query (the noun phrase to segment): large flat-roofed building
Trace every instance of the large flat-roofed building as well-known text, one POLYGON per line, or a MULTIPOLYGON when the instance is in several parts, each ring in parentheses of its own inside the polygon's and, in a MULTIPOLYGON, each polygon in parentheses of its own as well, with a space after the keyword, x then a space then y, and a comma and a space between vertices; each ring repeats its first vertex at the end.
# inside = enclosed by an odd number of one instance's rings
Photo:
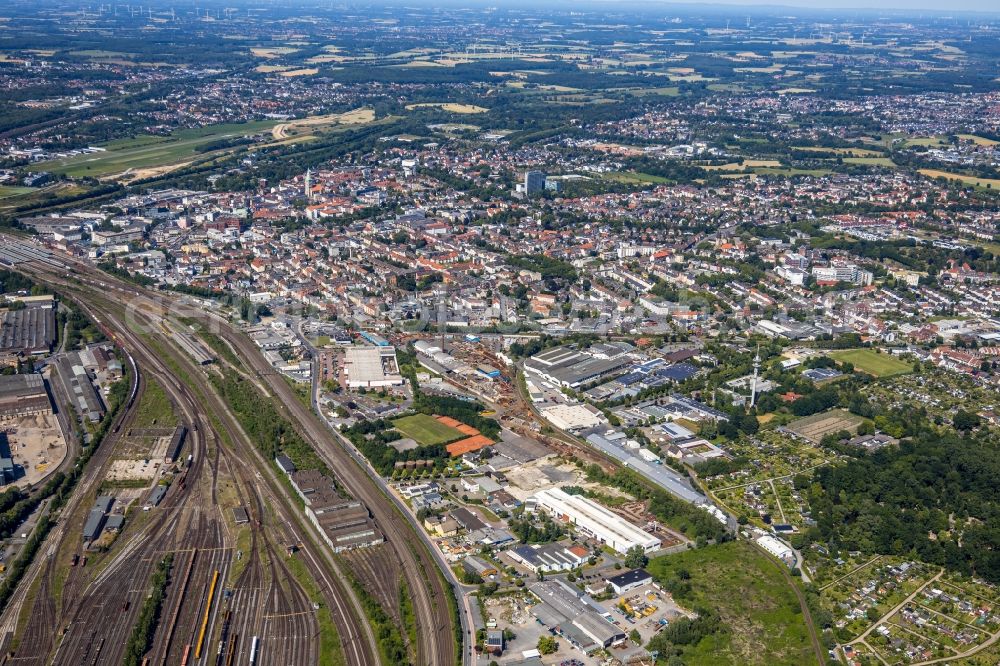
POLYGON ((375 388, 402 385, 403 379, 400 373, 394 347, 355 347, 349 348, 345 351, 344 370, 349 388, 375 388))
POLYGON ((20 375, 0 376, 0 420, 36 414, 47 414, 52 412, 52 406, 41 375, 34 374, 20 375))
POLYGON ((625 553, 632 547, 639 546, 645 552, 651 552, 660 548, 661 544, 659 539, 627 521, 594 501, 580 495, 571 495, 557 487, 540 491, 533 496, 536 506, 557 517, 568 521, 576 526, 582 532, 621 553, 625 553))
POLYGON ((93 423, 97 423, 103 418, 105 411, 104 404, 96 390, 86 369, 82 363, 79 353, 73 353, 60 358, 55 364, 55 370, 66 396, 76 411, 84 418, 93 423))
POLYGON ((593 352, 577 350, 567 347, 559 347, 544 351, 525 361, 525 369, 561 386, 575 388, 622 370, 633 363, 633 359, 627 354, 628 348, 612 344, 604 344, 593 352))
POLYGON ((56 339, 56 319, 52 299, 47 299, 19 310, 7 310, 0 317, 0 353, 19 353, 29 355, 49 354, 56 339))
POLYGON ((600 411, 590 405, 578 404, 573 405, 561 404, 542 409, 541 414, 558 429, 569 431, 584 430, 600 426, 603 422, 600 411))
POLYGON ((293 487, 306 504, 305 512, 310 521, 315 525, 330 548, 336 553, 382 543, 385 539, 372 519, 366 506, 360 501, 343 497, 336 488, 333 480, 317 470, 299 470, 288 474, 293 487))
POLYGON ((575 647, 588 654, 604 648, 624 642, 626 638, 625 630, 611 622, 608 612, 587 595, 577 590, 562 580, 535 582, 528 589, 542 602, 532 606, 530 611, 535 617, 537 621, 563 636, 575 647))

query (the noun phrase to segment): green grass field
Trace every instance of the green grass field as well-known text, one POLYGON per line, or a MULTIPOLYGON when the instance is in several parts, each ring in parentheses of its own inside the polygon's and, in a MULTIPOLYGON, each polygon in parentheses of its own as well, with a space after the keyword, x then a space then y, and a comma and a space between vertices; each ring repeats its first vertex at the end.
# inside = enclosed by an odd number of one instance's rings
POLYGON ((839 361, 846 361, 852 363, 857 369, 877 377, 885 377, 908 373, 912 368, 910 364, 886 353, 879 353, 870 349, 857 349, 833 352, 828 355, 839 361))
POLYGON ((36 191, 35 188, 15 186, 0 186, 0 199, 24 195, 32 193, 36 191))
POLYGON ((417 414, 394 420, 393 424, 397 430, 422 445, 430 445, 448 443, 466 437, 461 431, 443 424, 432 417, 424 414, 417 414))
POLYGON ((639 183, 658 184, 669 183, 668 179, 659 176, 638 172, 608 172, 601 175, 604 179, 618 182, 634 184, 639 183))
POLYGON ((678 601, 685 607, 704 607, 717 613, 721 620, 721 630, 693 645, 683 646, 682 662, 687 666, 716 666, 722 664, 759 665, 787 665, 814 664, 816 659, 810 643, 808 630, 793 591, 772 561, 754 547, 744 542, 729 542, 656 558, 646 568, 662 584, 677 578, 677 572, 684 570, 690 577, 691 592, 678 601))
POLYGON ((267 131, 276 125, 278 121, 258 121, 240 124, 223 124, 178 131, 168 137, 142 136, 130 139, 117 140, 106 145, 107 152, 101 153, 77 155, 66 158, 42 162, 32 166, 31 170, 60 173, 72 177, 100 177, 122 173, 130 169, 144 169, 172 165, 204 155, 196 150, 200 146, 224 139, 232 139, 267 131))
POLYGON ((153 381, 148 381, 145 386, 145 390, 140 398, 133 427, 138 428, 168 428, 173 427, 178 423, 173 406, 163 388, 157 383, 153 381))

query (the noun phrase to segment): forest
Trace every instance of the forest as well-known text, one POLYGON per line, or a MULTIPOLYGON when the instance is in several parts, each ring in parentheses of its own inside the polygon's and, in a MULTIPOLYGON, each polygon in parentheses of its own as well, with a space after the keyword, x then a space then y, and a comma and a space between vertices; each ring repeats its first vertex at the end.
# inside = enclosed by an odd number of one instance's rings
POLYGON ((816 525, 805 534, 805 542, 823 542, 837 550, 858 550, 862 552, 913 557, 968 575, 976 575, 994 583, 1000 583, 1000 456, 1000 451, 987 432, 963 436, 928 428, 910 439, 904 439, 898 447, 887 447, 872 453, 858 452, 847 463, 818 469, 812 482, 797 478, 797 484, 806 492, 816 525))

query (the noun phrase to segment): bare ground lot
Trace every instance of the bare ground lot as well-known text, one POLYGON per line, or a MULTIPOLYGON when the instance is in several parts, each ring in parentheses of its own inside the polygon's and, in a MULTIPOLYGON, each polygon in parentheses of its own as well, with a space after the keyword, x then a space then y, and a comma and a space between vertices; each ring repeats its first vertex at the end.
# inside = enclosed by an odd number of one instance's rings
POLYGON ((24 486, 37 483, 45 478, 61 464, 67 453, 67 446, 54 414, 38 414, 5 421, 1 427, 6 431, 14 464, 23 467, 24 476, 15 481, 13 485, 24 486))

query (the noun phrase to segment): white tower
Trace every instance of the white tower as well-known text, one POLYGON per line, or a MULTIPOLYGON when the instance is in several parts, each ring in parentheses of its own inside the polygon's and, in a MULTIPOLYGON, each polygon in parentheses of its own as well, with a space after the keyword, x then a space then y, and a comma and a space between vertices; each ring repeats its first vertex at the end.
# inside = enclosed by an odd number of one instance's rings
POLYGON ((304 193, 307 200, 311 201, 313 196, 312 189, 312 184, 311 169, 307 169, 304 182, 304 193))
POLYGON ((757 387, 757 382, 759 374, 760 364, 761 361, 759 353, 759 345, 758 343, 757 352, 754 359, 753 368, 753 375, 751 385, 750 407, 752 408, 755 406, 757 387))

